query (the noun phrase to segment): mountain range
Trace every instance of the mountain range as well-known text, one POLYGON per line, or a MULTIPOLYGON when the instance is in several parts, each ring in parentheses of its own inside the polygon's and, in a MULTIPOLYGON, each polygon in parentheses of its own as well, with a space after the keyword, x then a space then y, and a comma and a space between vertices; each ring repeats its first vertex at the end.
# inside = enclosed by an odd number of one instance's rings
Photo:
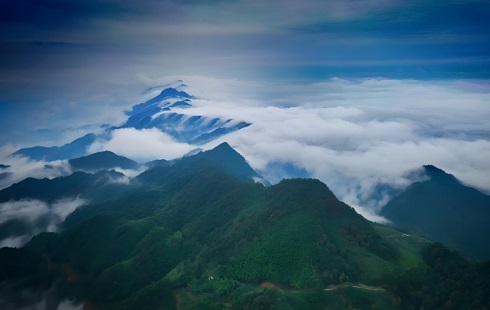
POLYGON ((182 111, 193 107, 192 100, 198 99, 179 89, 187 86, 180 80, 176 85, 164 89, 156 96, 142 103, 134 105, 130 111, 126 111, 127 119, 122 125, 108 127, 101 133, 90 133, 64 145, 51 147, 37 146, 19 149, 11 155, 16 156, 22 156, 34 160, 53 161, 57 160, 72 159, 88 155, 90 146, 97 141, 105 141, 110 138, 113 131, 124 128, 143 129, 157 129, 171 136, 174 140, 195 145, 200 145, 214 140, 222 136, 249 126, 252 123, 231 119, 224 119, 217 117, 210 117, 185 113, 182 111))
POLYGON ((104 152, 99 152, 78 158, 68 160, 70 166, 75 170, 93 171, 104 170, 110 170, 115 168, 126 169, 130 169, 134 170, 139 168, 140 164, 132 160, 109 151, 102 151, 104 152))
MULTIPOLYGON (((99 153, 69 162, 82 170, 66 177, 39 180, 27 179, 0 191, 2 206, 17 201, 43 200, 50 205, 76 196, 85 201, 57 225, 57 229, 38 234, 21 248, 0 248, 0 308, 7 309, 40 307, 55 309, 68 306, 95 309, 387 309, 427 309, 448 308, 483 309, 490 305, 490 262, 471 263, 457 252, 421 236, 366 220, 351 207, 338 200, 325 184, 315 179, 287 179, 269 187, 255 181, 261 178, 248 164, 242 156, 225 143, 213 149, 159 165, 144 165, 145 171, 130 180, 121 173, 110 170, 132 162, 111 153, 99 153)), ((425 186, 431 192, 435 186, 437 195, 448 195, 444 190, 461 191, 463 186, 453 177, 432 166, 426 166, 430 180, 414 184, 392 201, 412 194, 411 187, 425 186)), ((449 212, 439 205, 434 212, 449 212)), ((412 197, 424 199, 417 191, 412 197)), ((388 204, 387 210, 401 208, 388 204)), ((467 195, 476 194, 470 188, 467 195)), ((7 233, 10 227, 2 227, 7 233)))
POLYGON ((22 156, 34 160, 38 161, 42 160, 47 161, 51 161, 75 158, 83 156, 87 154, 89 147, 97 140, 97 135, 90 133, 92 134, 87 134, 69 143, 59 146, 46 147, 42 146, 36 146, 27 148, 23 148, 18 150, 11 155, 15 156, 22 156))
POLYGON ((387 219, 396 227, 412 233, 416 233, 441 242, 463 253, 473 259, 490 259, 490 196, 484 194, 473 188, 464 185, 453 176, 434 166, 428 165, 423 167, 427 180, 414 183, 387 203, 381 210, 380 214, 387 219))

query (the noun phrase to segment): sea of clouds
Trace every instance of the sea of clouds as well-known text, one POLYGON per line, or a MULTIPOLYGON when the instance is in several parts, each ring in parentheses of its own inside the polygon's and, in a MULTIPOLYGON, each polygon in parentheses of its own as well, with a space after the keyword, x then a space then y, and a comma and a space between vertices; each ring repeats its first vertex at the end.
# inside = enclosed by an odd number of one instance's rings
MULTIPOLYGON (((182 114, 229 118, 250 122, 251 126, 224 136, 203 148, 210 148, 225 141, 240 152, 253 167, 274 183, 289 175, 287 171, 277 171, 277 163, 291 165, 326 183, 338 197, 372 220, 383 220, 375 215, 390 197, 391 190, 385 194, 377 192, 380 186, 388 184, 395 189, 401 189, 424 176, 414 173, 426 164, 432 164, 454 175, 464 183, 490 193, 490 162, 487 158, 490 153, 490 98, 488 81, 476 80, 424 81, 411 80, 365 79, 348 80, 336 78, 314 83, 288 83, 264 84, 239 80, 221 80, 193 76, 184 78, 189 87, 185 90, 201 99, 194 100, 192 108, 173 110, 182 114)), ((113 138, 98 145, 96 149, 109 149, 119 154, 132 157, 172 158, 191 150, 194 146, 174 141, 167 135, 156 130, 124 129, 113 133, 113 138), (135 141, 137 147, 131 147, 131 141, 135 141)))
MULTIPOLYGON (((297 173, 320 179, 342 200, 354 207, 360 213, 373 220, 382 221, 376 214, 392 195, 415 181, 423 179, 423 174, 417 173, 423 165, 432 164, 454 175, 465 184, 490 194, 490 162, 487 157, 490 152, 490 82, 483 80, 464 80, 432 81, 377 79, 343 79, 335 78, 312 83, 288 81, 265 83, 229 79, 225 80, 198 76, 182 77, 188 86, 181 89, 199 98, 192 101, 193 107, 171 110, 183 114, 227 118, 249 122, 251 126, 224 136, 201 147, 206 150, 226 141, 246 158, 252 167, 274 184, 285 177, 295 177, 297 173), (390 191, 378 191, 384 185, 389 185, 390 191), (285 166, 295 168, 280 170, 285 166)), ((125 129, 114 130, 109 138, 97 142, 90 148, 91 152, 106 150, 141 161, 161 158, 170 159, 180 157, 198 146, 176 142, 170 136, 155 129, 125 129)), ((141 101, 157 94, 160 88, 145 93, 141 101)), ((168 76, 163 81, 147 79, 148 85, 157 85, 169 80, 168 76)), ((51 173, 66 173, 60 168, 51 173)))

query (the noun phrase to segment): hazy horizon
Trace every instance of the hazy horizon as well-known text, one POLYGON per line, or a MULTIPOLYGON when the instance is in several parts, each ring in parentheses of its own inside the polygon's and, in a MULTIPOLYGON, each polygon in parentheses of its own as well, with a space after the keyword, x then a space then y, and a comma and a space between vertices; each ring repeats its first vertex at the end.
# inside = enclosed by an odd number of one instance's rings
MULTIPOLYGON (((427 164, 433 164, 456 176, 466 184, 489 193, 490 155, 490 38, 490 3, 486 1, 451 1, 432 3, 420 0, 332 1, 161 1, 133 1, 99 0, 86 2, 54 0, 22 1, 7 0, 0 4, 0 83, 0 163, 7 164, 11 161, 7 156, 21 147, 61 145, 91 132, 100 132, 102 124, 119 125, 128 117, 123 112, 150 97, 147 89, 164 85, 180 79, 186 84, 185 90, 198 98, 185 113, 230 118, 250 122, 251 126, 224 136, 204 146, 210 148, 225 140, 244 155, 255 169, 265 171, 276 163, 287 163, 324 182, 349 203, 356 205, 379 184, 407 185, 406 173, 427 164)), ((91 151, 110 150, 127 157, 149 159, 178 157, 198 146, 178 142, 157 130, 115 130, 110 139, 92 145, 91 151)), ((41 164, 31 164, 36 170, 41 164)))

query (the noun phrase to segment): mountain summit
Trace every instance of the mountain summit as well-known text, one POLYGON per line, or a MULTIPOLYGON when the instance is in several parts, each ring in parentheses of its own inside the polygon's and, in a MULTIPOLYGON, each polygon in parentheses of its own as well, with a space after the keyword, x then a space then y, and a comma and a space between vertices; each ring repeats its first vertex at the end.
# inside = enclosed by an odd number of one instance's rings
POLYGON ((105 170, 109 170, 117 168, 126 169, 136 169, 140 166, 138 163, 125 157, 121 156, 109 151, 102 151, 104 152, 99 152, 86 156, 69 160, 69 163, 72 168, 76 170, 91 171, 105 170))
POLYGON ((69 143, 59 146, 47 147, 41 146, 37 146, 26 148, 20 149, 12 154, 14 156, 21 156, 26 157, 33 160, 40 161, 38 160, 51 161, 69 159, 79 157, 86 155, 89 147, 96 141, 97 137, 96 135, 91 133, 77 139, 69 143))
POLYGON ((188 176, 198 172, 206 172, 212 174, 215 172, 225 174, 240 182, 254 182, 255 179, 261 179, 261 176, 254 170, 250 166, 242 155, 232 148, 229 144, 225 142, 210 150, 187 157, 183 157, 170 167, 156 167, 144 172, 137 177, 137 180, 145 184, 161 184, 170 181, 174 182, 177 180, 184 179, 188 176))
MULTIPOLYGON (((439 309, 451 304, 454 308, 483 309, 488 302, 490 264, 470 264, 461 256, 423 238, 399 232, 391 228, 370 222, 335 197, 325 184, 315 179, 288 179, 267 187, 252 181, 256 174, 241 155, 224 142, 212 150, 181 158, 168 166, 153 168, 143 173, 132 182, 116 182, 117 172, 104 170, 93 175, 78 171, 68 177, 38 180, 28 179, 2 191, 3 214, 11 217, 11 221, 0 222, 0 236, 11 242, 26 234, 36 235, 42 225, 48 231, 56 227, 56 232, 38 234, 21 248, 0 247, 0 309, 43 308, 48 297, 52 309, 59 309, 69 301, 75 301, 75 306, 102 309, 418 309, 439 309), (60 206, 68 207, 59 197, 80 197, 84 200, 67 211, 60 206), (37 213, 29 212, 23 221, 11 216, 29 207, 31 211, 39 205, 44 206, 37 213), (23 206, 15 213, 11 212, 15 206, 23 206)), ((94 155, 115 158, 113 154, 94 155)))
POLYGON ((155 97, 150 99, 143 103, 138 104, 132 107, 132 111, 126 112, 128 116, 134 116, 146 111, 155 111, 168 110, 172 107, 183 106, 190 106, 189 102, 192 99, 196 99, 196 98, 183 91, 180 91, 173 87, 169 87, 161 91, 160 94, 155 97))
POLYGON ((423 167, 429 179, 425 181, 412 184, 407 189, 387 203, 379 214, 392 222, 394 226, 412 232, 425 235, 434 240, 439 241, 451 246, 474 259, 490 259, 490 197, 473 188, 461 184, 455 177, 432 165, 428 165, 423 167))
POLYGON ((159 95, 143 103, 133 106, 132 110, 126 113, 130 116, 124 125, 113 129, 124 128, 131 128, 142 129, 157 128, 173 137, 176 141, 199 145, 213 140, 221 136, 248 126, 252 124, 246 122, 229 119, 213 118, 205 116, 185 113, 181 109, 191 108, 194 97, 185 92, 172 87, 170 87, 161 91, 159 95))
POLYGON ((50 161, 76 158, 88 155, 87 151, 94 142, 109 140, 112 132, 122 128, 145 129, 157 129, 169 135, 176 141, 189 144, 200 145, 214 140, 219 137, 252 125, 247 122, 238 120, 213 117, 192 113, 193 100, 198 99, 182 90, 186 85, 179 81, 179 85, 173 85, 164 89, 156 96, 144 102, 134 105, 131 110, 126 112, 128 119, 121 125, 108 127, 103 134, 91 133, 64 145, 51 147, 36 146, 18 150, 12 154, 26 157, 35 160, 41 160, 50 161))
POLYGON ((432 165, 425 165, 423 166, 425 174, 429 177, 431 181, 437 182, 443 184, 445 184, 449 186, 454 185, 461 185, 461 184, 457 179, 456 177, 452 175, 447 173, 443 170, 439 168, 432 165))
POLYGON ((193 156, 187 158, 188 163, 194 165, 198 162, 220 168, 228 174, 240 180, 245 181, 260 177, 255 170, 253 170, 247 162, 245 158, 229 145, 228 143, 224 142, 211 150, 199 153, 193 156))

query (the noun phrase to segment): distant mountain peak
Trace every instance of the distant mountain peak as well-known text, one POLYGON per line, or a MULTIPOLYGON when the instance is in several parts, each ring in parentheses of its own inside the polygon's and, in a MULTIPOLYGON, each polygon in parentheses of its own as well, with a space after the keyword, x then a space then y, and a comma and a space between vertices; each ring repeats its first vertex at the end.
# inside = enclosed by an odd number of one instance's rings
POLYGON ((211 150, 218 151, 230 151, 234 152, 238 154, 238 152, 231 147, 228 142, 224 142, 220 144, 213 149, 211 150))
POLYGON ((174 102, 170 102, 162 106, 162 102, 170 100, 176 101, 183 101, 189 104, 190 99, 196 99, 196 97, 190 95, 184 91, 181 91, 174 87, 167 87, 161 91, 158 95, 142 103, 133 106, 131 111, 127 112, 128 115, 133 116, 140 114, 142 114, 146 117, 147 112, 150 112, 150 115, 154 115, 154 113, 158 113, 164 109, 172 108, 169 106, 174 102))
POLYGON ((180 91, 175 88, 171 87, 169 88, 163 89, 159 96, 170 97, 178 97, 191 99, 196 97, 190 95, 184 91, 180 91))
POLYGON ((101 152, 93 153, 93 154, 82 157, 69 160, 69 163, 73 168, 81 170, 90 171, 107 170, 116 168, 129 169, 136 169, 140 166, 138 163, 132 160, 122 156, 116 154, 110 151, 103 151, 101 152))
POLYGON ((255 182, 255 178, 262 178, 247 162, 245 158, 227 143, 223 143, 213 149, 198 153, 194 155, 182 158, 173 164, 166 167, 158 167, 145 171, 136 178, 144 183, 158 183, 165 182, 171 179, 177 179, 183 176, 195 173, 199 171, 213 170, 222 172, 242 182, 255 182))
POLYGON ((153 98, 145 102, 146 105, 155 103, 160 102, 164 100, 172 98, 189 99, 196 99, 196 97, 190 95, 184 91, 181 91, 177 89, 172 87, 168 87, 161 91, 160 94, 153 98))
POLYGON ((250 179, 254 177, 259 177, 256 171, 252 169, 243 156, 230 146, 227 142, 223 142, 216 147, 210 150, 196 154, 195 156, 189 157, 189 159, 194 158, 197 160, 203 160, 208 162, 214 165, 222 168, 227 171, 232 175, 240 179, 250 179))
POLYGON ((97 137, 94 133, 89 133, 69 143, 59 146, 48 147, 38 146, 20 149, 12 154, 12 156, 23 156, 35 160, 41 160, 50 161, 68 159, 79 157, 85 155, 90 145, 94 143, 97 137))
POLYGON ((200 153, 196 154, 196 156, 200 156, 210 158, 214 161, 224 160, 228 161, 233 159, 235 160, 239 160, 245 162, 246 162, 245 158, 233 148, 226 142, 223 142, 214 148, 200 153))
POLYGON ((443 183, 448 184, 460 184, 460 182, 452 175, 447 173, 443 170, 433 165, 424 165, 423 167, 425 172, 430 179, 431 180, 435 182, 443 183))
POLYGON ((144 94, 143 95, 152 93, 158 90, 163 90, 169 88, 179 89, 187 87, 189 85, 186 85, 183 81, 183 80, 178 79, 180 80, 176 80, 163 85, 149 87, 144 91, 140 94, 144 94))
POLYGON ((439 173, 448 174, 445 171, 433 165, 429 164, 427 165, 423 165, 423 167, 426 171, 426 172, 430 173, 434 172, 435 173, 439 173))
POLYGON ((129 117, 125 124, 120 127, 115 127, 112 129, 125 128, 132 128, 141 129, 156 128, 172 136, 176 141, 188 143, 196 145, 202 145, 228 133, 239 130, 252 124, 251 123, 230 119, 214 118, 198 114, 194 115, 190 114, 183 114, 179 109, 192 107, 192 101, 195 97, 175 87, 167 87, 160 92, 160 94, 142 103, 133 106, 131 111, 125 112, 129 117))
POLYGON ((227 134, 241 129, 251 125, 251 123, 229 118, 212 117, 200 114, 192 114, 193 100, 197 98, 184 91, 186 84, 179 80, 167 85, 153 87, 146 90, 144 94, 153 94, 159 90, 159 94, 144 102, 132 106, 130 110, 124 111, 129 118, 121 125, 117 126, 103 125, 104 133, 98 134, 89 134, 63 146, 47 147, 38 146, 19 150, 13 154, 27 157, 36 160, 44 160, 49 161, 75 158, 87 155, 88 148, 97 140, 103 142, 111 139, 111 132, 123 128, 130 128, 138 130, 147 129, 156 129, 169 135, 176 141, 196 145, 202 145, 227 134), (185 113, 182 109, 188 109, 185 113))
POLYGON ((429 179, 413 183, 387 203, 380 211, 380 215, 386 218, 395 226, 416 234, 421 234, 444 243, 461 251, 473 259, 488 259, 490 255, 489 241, 490 231, 490 196, 484 194, 473 188, 464 185, 452 175, 432 165, 426 165, 422 167, 429 179))

